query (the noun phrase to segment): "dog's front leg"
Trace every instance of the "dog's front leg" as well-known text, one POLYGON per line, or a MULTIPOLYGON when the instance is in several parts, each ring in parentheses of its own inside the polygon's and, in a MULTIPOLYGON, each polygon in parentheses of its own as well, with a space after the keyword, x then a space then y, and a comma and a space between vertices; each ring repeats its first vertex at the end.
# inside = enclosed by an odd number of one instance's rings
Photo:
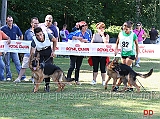
MULTIPOLYGON (((62 91, 62 83, 59 81, 57 81, 58 90, 57 88, 56 92, 58 92, 62 91)), ((63 88, 64 88, 64 87, 63 86, 63 88)))
POLYGON ((113 78, 113 83, 111 91, 113 91, 116 86, 117 78, 113 78))
POLYGON ((111 77, 109 75, 108 78, 105 84, 105 91, 107 88, 108 82, 110 81, 111 77))
POLYGON ((40 84, 43 79, 43 77, 42 77, 37 80, 35 80, 34 92, 35 94, 38 90, 40 84))

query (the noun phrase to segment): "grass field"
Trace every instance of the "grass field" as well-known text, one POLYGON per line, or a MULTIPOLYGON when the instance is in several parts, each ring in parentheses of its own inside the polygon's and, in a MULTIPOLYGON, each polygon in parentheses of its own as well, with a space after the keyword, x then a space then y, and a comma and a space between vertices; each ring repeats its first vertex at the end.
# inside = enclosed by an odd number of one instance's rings
MULTIPOLYGON (((33 84, 29 81, 16 84, 12 82, 0 82, 0 119, 144 119, 160 119, 160 71, 160 63, 159 59, 149 59, 143 58, 141 62, 141 68, 134 67, 133 69, 138 72, 144 73, 148 72, 150 68, 154 68, 154 73, 150 77, 146 79, 138 78, 138 79, 144 87, 146 91, 141 87, 141 92, 137 93, 136 91, 132 92, 118 93, 110 92, 112 80, 109 82, 109 86, 107 90, 105 90, 101 83, 100 71, 97 79, 98 83, 97 85, 93 86, 89 84, 92 79, 92 67, 89 66, 87 62, 87 58, 84 58, 83 63, 81 68, 80 77, 81 85, 74 85, 66 85, 64 92, 56 93, 55 91, 57 87, 54 83, 50 84, 51 88, 51 93, 46 93, 43 91, 44 83, 40 85, 39 93, 32 93, 33 88, 33 84), (144 110, 153 110, 153 116, 144 116, 144 110)), ((54 58, 55 63, 63 69, 65 74, 66 74, 69 67, 69 58, 54 58)), ((11 67, 14 81, 17 77, 17 74, 15 70, 15 67, 12 62, 11 67)), ((31 74, 29 68, 26 73, 27 78, 30 78, 31 74)), ((137 82, 138 86, 140 84, 137 82)))

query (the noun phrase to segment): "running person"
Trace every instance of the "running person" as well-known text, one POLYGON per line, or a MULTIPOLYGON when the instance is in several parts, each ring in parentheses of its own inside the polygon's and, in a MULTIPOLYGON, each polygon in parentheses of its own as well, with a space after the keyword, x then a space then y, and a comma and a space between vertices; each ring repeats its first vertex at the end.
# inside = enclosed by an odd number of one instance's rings
MULTIPOLYGON (((132 65, 130 64, 132 64, 134 60, 138 58, 138 44, 137 35, 131 30, 132 28, 132 23, 129 21, 128 21, 124 23, 123 26, 123 30, 119 33, 118 38, 116 42, 115 53, 116 56, 118 52, 118 46, 120 43, 121 51, 121 57, 122 63, 127 65, 130 66, 132 65), (135 49, 136 46, 136 51, 135 49)), ((117 85, 118 86, 122 83, 120 79, 117 85)), ((133 91, 133 89, 134 88, 130 88, 131 91, 133 91)), ((131 85, 129 86, 131 87, 131 85)))

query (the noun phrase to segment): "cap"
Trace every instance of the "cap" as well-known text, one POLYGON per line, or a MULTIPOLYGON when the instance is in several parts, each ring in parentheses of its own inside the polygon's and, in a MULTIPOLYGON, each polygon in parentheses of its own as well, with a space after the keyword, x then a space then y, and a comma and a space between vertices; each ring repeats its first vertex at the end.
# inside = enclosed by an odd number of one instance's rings
POLYGON ((80 21, 79 24, 80 26, 84 26, 88 24, 84 21, 80 21))

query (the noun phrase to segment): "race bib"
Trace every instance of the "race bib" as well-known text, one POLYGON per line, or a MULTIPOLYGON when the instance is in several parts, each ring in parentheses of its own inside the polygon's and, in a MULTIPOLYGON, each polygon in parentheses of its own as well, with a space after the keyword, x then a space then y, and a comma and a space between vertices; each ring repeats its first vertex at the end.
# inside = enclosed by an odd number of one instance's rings
POLYGON ((122 41, 121 39, 120 45, 123 51, 131 51, 132 49, 132 42, 134 42, 130 39, 128 38, 130 37, 128 37, 124 38, 122 41))

